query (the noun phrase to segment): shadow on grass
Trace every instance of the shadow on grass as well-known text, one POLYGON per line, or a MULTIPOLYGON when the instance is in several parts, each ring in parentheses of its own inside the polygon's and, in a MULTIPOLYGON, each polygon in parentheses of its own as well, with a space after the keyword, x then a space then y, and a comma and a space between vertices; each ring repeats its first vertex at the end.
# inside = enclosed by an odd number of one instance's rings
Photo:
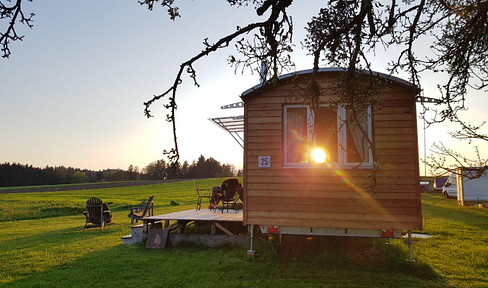
POLYGON ((306 266, 309 265, 323 269, 336 269, 348 271, 365 271, 375 273, 401 274, 423 280, 430 280, 447 285, 447 283, 432 267, 425 263, 414 261, 413 262, 407 261, 408 257, 408 249, 404 249, 407 245, 405 240, 395 240, 398 245, 388 244, 385 239, 360 238, 356 237, 332 237, 320 236, 312 237, 292 235, 283 235, 281 243, 275 238, 268 240, 268 251, 272 250, 276 259, 283 262, 292 261, 306 266), (400 241, 405 241, 403 248, 400 241))
POLYGON ((241 249, 215 249, 175 248, 163 250, 146 250, 142 245, 124 246, 120 245, 95 251, 66 264, 55 266, 48 269, 5 284, 4 287, 135 287, 141 286, 148 287, 450 287, 439 279, 424 279, 413 277, 407 272, 392 273, 365 269, 351 259, 330 267, 321 260, 260 258, 254 261, 246 261, 245 251, 241 249))
MULTIPOLYGON (((50 251, 51 255, 47 254, 49 265, 32 268, 37 262, 30 259, 18 259, 13 265, 31 267, 29 271, 11 270, 16 275, 8 275, 13 280, 0 286, 6 287, 138 287, 142 285, 146 287, 317 287, 449 287, 445 280, 441 278, 425 264, 405 262, 406 253, 397 247, 376 243, 373 250, 372 239, 328 237, 324 239, 285 239, 280 246, 271 246, 266 242, 259 241, 258 251, 263 253, 262 257, 247 262, 244 249, 226 247, 213 249, 204 249, 200 247, 173 248, 164 250, 146 250, 143 245, 124 246, 120 245, 113 246, 126 225, 118 224, 103 230, 94 229, 84 232, 80 226, 45 232, 12 241, 2 242, 1 249, 20 249, 26 252, 40 250, 50 251), (266 255, 266 251, 274 252, 266 255)), ((14 257, 23 257, 21 253, 14 257)))

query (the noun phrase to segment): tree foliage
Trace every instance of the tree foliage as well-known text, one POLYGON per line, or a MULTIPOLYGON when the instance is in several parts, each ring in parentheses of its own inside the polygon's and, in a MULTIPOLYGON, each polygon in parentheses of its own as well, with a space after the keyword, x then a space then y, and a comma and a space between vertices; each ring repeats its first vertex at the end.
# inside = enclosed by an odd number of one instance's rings
POLYGON ((202 178, 225 177, 229 177, 234 176, 238 173, 233 165, 227 164, 223 164, 211 157, 207 159, 202 155, 198 159, 190 164, 186 161, 182 164, 178 162, 174 163, 168 163, 163 160, 158 160, 151 163, 141 171, 146 179, 187 179, 202 178))
POLYGON ((110 181, 133 180, 140 179, 141 175, 139 174, 135 176, 128 171, 125 171, 121 169, 108 169, 96 171, 71 167, 57 166, 47 166, 43 168, 33 167, 32 165, 16 163, 2 163, 0 166, 0 186, 20 186, 43 185, 69 184, 73 183, 110 181))
MULTIPOLYGON (((422 115, 430 124, 448 120, 460 125, 460 130, 453 133, 453 137, 470 141, 477 139, 486 141, 487 137, 480 132, 483 123, 468 124, 457 113, 464 110, 468 87, 486 92, 488 87, 488 1, 478 0, 391 0, 387 1, 373 0, 324 0, 323 7, 313 15, 305 28, 308 34, 302 43, 311 56, 311 65, 314 71, 307 81, 306 101, 316 106, 320 89, 315 77, 320 65, 344 67, 344 74, 336 88, 341 97, 340 101, 353 110, 374 101, 374 92, 382 87, 383 83, 374 82, 374 77, 366 77, 372 74, 372 60, 379 52, 393 48, 398 52, 389 62, 388 71, 393 74, 402 71, 408 73, 410 82, 421 89, 420 75, 425 71, 447 74, 447 82, 438 84, 440 94, 435 106, 425 106, 422 115)), ((266 85, 273 85, 281 73, 295 69, 291 57, 293 50, 292 38, 294 29, 290 9, 294 0, 226 0, 233 7, 252 5, 262 21, 244 24, 236 28, 234 32, 212 41, 207 38, 203 39, 203 49, 183 63, 168 88, 144 103, 146 117, 152 117, 150 108, 157 100, 166 100, 164 105, 169 111, 166 118, 173 126, 174 147, 164 151, 172 163, 178 163, 179 155, 176 127, 177 92, 186 72, 194 85, 199 86, 194 64, 215 51, 234 45, 239 54, 229 56, 229 63, 236 69, 259 71, 262 63, 266 63, 263 79, 266 85)), ((7 58, 10 53, 8 47, 9 41, 22 40, 13 29, 17 16, 23 24, 31 25, 32 17, 24 17, 21 6, 22 0, 17 0, 12 7, 0 4, 0 19, 10 21, 1 38, 3 56, 7 58)), ((175 20, 181 16, 176 0, 141 0, 140 4, 152 11, 158 4, 166 9, 171 20, 175 20)), ((441 154, 455 156, 439 146, 441 154)), ((486 163, 478 162, 486 170, 486 163)))
MULTIPOLYGON (((421 89, 420 76, 426 70, 447 74, 447 83, 439 83, 440 96, 434 107, 425 106, 422 115, 429 124, 450 120, 459 124, 462 129, 451 135, 459 139, 476 139, 487 140, 486 135, 479 133, 481 125, 471 125, 460 119, 458 112, 467 109, 464 104, 468 87, 486 92, 488 77, 488 19, 488 2, 477 0, 456 1, 452 0, 383 1, 367 0, 328 0, 308 24, 306 28, 308 34, 302 43, 312 57, 313 72, 303 95, 308 95, 304 101, 309 102, 312 108, 317 107, 320 88, 316 80, 316 74, 320 65, 344 67, 344 75, 335 89, 340 97, 339 101, 352 111, 375 102, 374 96, 385 84, 367 76, 373 74, 371 60, 379 51, 394 47, 400 50, 389 64, 389 73, 407 72, 411 83, 421 89), (423 50, 432 51, 427 55, 416 52, 423 50)), ((166 92, 156 96, 146 103, 146 116, 150 115, 149 107, 153 102, 170 95, 166 107, 172 110, 167 119, 175 125, 174 113, 177 86, 182 82, 182 72, 186 71, 197 86, 196 72, 191 65, 202 57, 233 42, 241 56, 230 55, 229 62, 237 68, 259 70, 262 62, 266 63, 267 84, 273 84, 282 71, 292 69, 294 64, 291 60, 293 25, 288 11, 293 1, 273 0, 243 0, 237 1, 227 0, 232 6, 255 5, 256 14, 264 18, 262 22, 248 24, 210 44, 206 38, 204 51, 182 64, 173 84, 166 92)), ((451 153, 439 145, 438 155, 454 158, 459 165, 461 154, 451 153)), ((175 126, 174 127, 174 148, 168 152, 171 160, 179 158, 175 126)), ((486 161, 479 157, 463 164, 476 165, 486 170, 486 161)), ((175 3, 162 0, 161 5, 174 9, 175 3)), ((151 8, 158 0, 143 2, 151 8)))
POLYGON ((33 167, 32 165, 15 163, 0 163, 0 187, 48 185, 79 183, 113 181, 142 180, 188 179, 195 178, 205 178, 241 176, 234 166, 229 164, 223 164, 211 157, 207 159, 202 154, 197 161, 193 161, 191 165, 186 161, 182 164, 178 163, 172 165, 164 160, 158 160, 150 163, 144 168, 140 170, 138 166, 130 165, 127 170, 117 169, 106 169, 97 171, 70 167, 58 166, 47 166, 43 168, 33 167))

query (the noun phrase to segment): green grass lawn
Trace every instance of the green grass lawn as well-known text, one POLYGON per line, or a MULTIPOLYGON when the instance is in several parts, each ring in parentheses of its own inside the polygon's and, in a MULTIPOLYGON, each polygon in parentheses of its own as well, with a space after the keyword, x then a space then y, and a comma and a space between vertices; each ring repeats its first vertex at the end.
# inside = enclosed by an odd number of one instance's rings
MULTIPOLYGON (((422 199, 425 231, 435 237, 428 239, 416 239, 414 247, 414 263, 407 262, 408 250, 405 240, 392 240, 390 245, 385 245, 384 239, 359 239, 347 240, 331 237, 307 244, 283 241, 281 245, 272 246, 271 241, 262 239, 256 244, 261 257, 251 260, 246 259, 245 249, 228 247, 209 249, 188 246, 161 250, 146 250, 143 245, 123 246, 120 237, 131 233, 127 208, 139 204, 142 199, 155 194, 155 214, 159 214, 195 208, 196 199, 192 181, 142 186, 105 189, 32 193, 0 194, 0 287, 205 287, 488 287, 488 209, 475 206, 467 207, 458 206, 455 200, 447 200, 436 194, 424 194, 422 199), (85 200, 94 195, 107 202, 114 215, 114 221, 103 230, 95 229, 83 230, 85 220, 83 214, 85 200), (301 246, 318 246, 322 249, 309 249, 314 254, 287 255, 283 252, 284 248, 300 251, 301 246), (172 200, 180 205, 169 205, 172 200)), ((196 181, 203 188, 219 185, 223 179, 204 179, 196 181)))

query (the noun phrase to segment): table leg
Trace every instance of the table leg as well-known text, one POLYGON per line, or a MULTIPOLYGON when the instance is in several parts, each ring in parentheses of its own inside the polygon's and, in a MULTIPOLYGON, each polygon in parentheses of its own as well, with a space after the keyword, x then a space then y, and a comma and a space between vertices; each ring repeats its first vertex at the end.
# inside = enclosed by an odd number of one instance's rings
POLYGON ((143 233, 148 233, 148 221, 143 219, 143 233))

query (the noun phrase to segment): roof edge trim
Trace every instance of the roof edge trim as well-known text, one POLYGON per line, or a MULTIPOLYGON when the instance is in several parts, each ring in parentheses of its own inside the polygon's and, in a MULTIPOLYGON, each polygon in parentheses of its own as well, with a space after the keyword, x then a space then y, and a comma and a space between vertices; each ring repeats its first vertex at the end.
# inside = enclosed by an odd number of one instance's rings
MULTIPOLYGON (((374 71, 370 72, 366 70, 358 70, 362 73, 376 76, 390 80, 406 86, 419 89, 419 88, 410 82, 395 76, 384 73, 374 71)), ((313 71, 313 69, 305 69, 307 70, 302 70, 289 73, 278 76, 278 80, 281 80, 293 77, 297 75, 302 75, 311 74, 313 71)), ((344 72, 348 70, 346 68, 336 67, 331 67, 327 68, 319 68, 318 73, 329 72, 344 72)), ((240 97, 242 98, 255 91, 258 90, 264 86, 263 83, 260 83, 246 90, 242 93, 240 97)))

